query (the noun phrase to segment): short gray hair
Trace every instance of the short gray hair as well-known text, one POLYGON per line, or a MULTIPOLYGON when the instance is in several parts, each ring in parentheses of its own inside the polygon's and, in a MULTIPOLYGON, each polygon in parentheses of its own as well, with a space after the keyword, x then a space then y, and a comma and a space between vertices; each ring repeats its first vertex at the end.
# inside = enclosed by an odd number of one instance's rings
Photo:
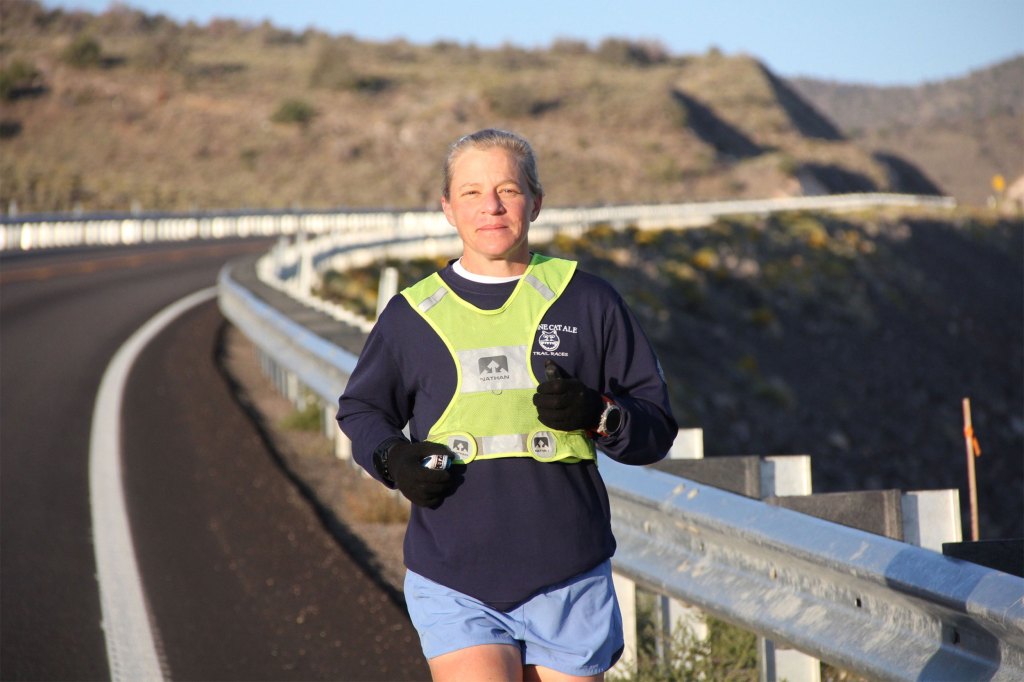
POLYGON ((443 195, 446 200, 450 200, 450 192, 454 163, 463 152, 469 149, 483 150, 495 148, 500 148, 512 154, 516 160, 520 170, 526 178, 528 188, 535 197, 543 197, 543 188, 540 182, 535 155, 530 144, 524 137, 512 132, 496 129, 484 129, 460 138, 450 146, 443 166, 443 195))

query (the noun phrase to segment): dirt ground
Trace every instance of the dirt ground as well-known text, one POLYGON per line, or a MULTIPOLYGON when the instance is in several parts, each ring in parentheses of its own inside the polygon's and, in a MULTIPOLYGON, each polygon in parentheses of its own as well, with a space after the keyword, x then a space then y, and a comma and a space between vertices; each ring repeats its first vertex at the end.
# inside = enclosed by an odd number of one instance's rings
MULTIPOLYGON (((261 371, 256 348, 239 330, 226 323, 221 350, 221 365, 239 400, 256 423, 280 464, 315 508, 323 521, 339 541, 396 600, 402 601, 404 572, 402 544, 408 512, 408 503, 396 492, 388 491, 353 462, 335 457, 333 444, 324 435, 324 426, 315 429, 295 427, 296 408, 281 394, 261 371)), ((337 428, 336 424, 329 423, 326 428, 337 428)))

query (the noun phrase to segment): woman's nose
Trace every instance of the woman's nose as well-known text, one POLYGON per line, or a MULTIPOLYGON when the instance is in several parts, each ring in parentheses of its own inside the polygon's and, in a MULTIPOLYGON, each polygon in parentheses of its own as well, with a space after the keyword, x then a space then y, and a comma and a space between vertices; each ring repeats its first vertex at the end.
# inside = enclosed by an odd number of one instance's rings
POLYGON ((500 197, 497 192, 490 192, 485 195, 485 199, 483 207, 484 211, 490 214, 495 214, 503 211, 504 207, 500 197))

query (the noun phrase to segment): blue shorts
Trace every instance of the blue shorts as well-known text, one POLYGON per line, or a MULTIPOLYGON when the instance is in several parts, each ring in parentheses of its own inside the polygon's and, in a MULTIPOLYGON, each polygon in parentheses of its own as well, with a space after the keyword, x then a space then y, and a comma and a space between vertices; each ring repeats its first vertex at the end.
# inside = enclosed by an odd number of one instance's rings
POLYGON ((441 585, 408 570, 405 580, 405 595, 410 617, 419 634, 424 655, 429 659, 474 645, 503 644, 515 646, 521 651, 523 665, 538 665, 567 674, 580 676, 595 675, 606 671, 618 660, 623 648, 622 620, 612 581, 610 561, 606 561, 593 569, 544 590, 509 612, 496 610, 474 598, 441 585))

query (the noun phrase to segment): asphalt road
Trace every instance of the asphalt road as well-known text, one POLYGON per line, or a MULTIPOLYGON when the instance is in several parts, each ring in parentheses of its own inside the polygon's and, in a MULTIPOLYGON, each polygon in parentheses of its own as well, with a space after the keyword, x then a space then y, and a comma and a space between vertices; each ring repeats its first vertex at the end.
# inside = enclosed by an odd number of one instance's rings
MULTIPOLYGON (((191 310, 155 338, 139 356, 126 387, 122 417, 124 488, 143 587, 168 678, 194 680, 394 680, 427 678, 414 633, 404 614, 341 548, 282 471, 233 397, 216 359, 224 323, 213 301, 191 310)), ((133 332, 164 307, 190 293, 213 285, 224 260, 257 247, 251 242, 41 255, 0 260, 0 680, 108 680, 111 675, 103 633, 90 515, 88 461, 92 412, 100 379, 114 353, 133 332)))

